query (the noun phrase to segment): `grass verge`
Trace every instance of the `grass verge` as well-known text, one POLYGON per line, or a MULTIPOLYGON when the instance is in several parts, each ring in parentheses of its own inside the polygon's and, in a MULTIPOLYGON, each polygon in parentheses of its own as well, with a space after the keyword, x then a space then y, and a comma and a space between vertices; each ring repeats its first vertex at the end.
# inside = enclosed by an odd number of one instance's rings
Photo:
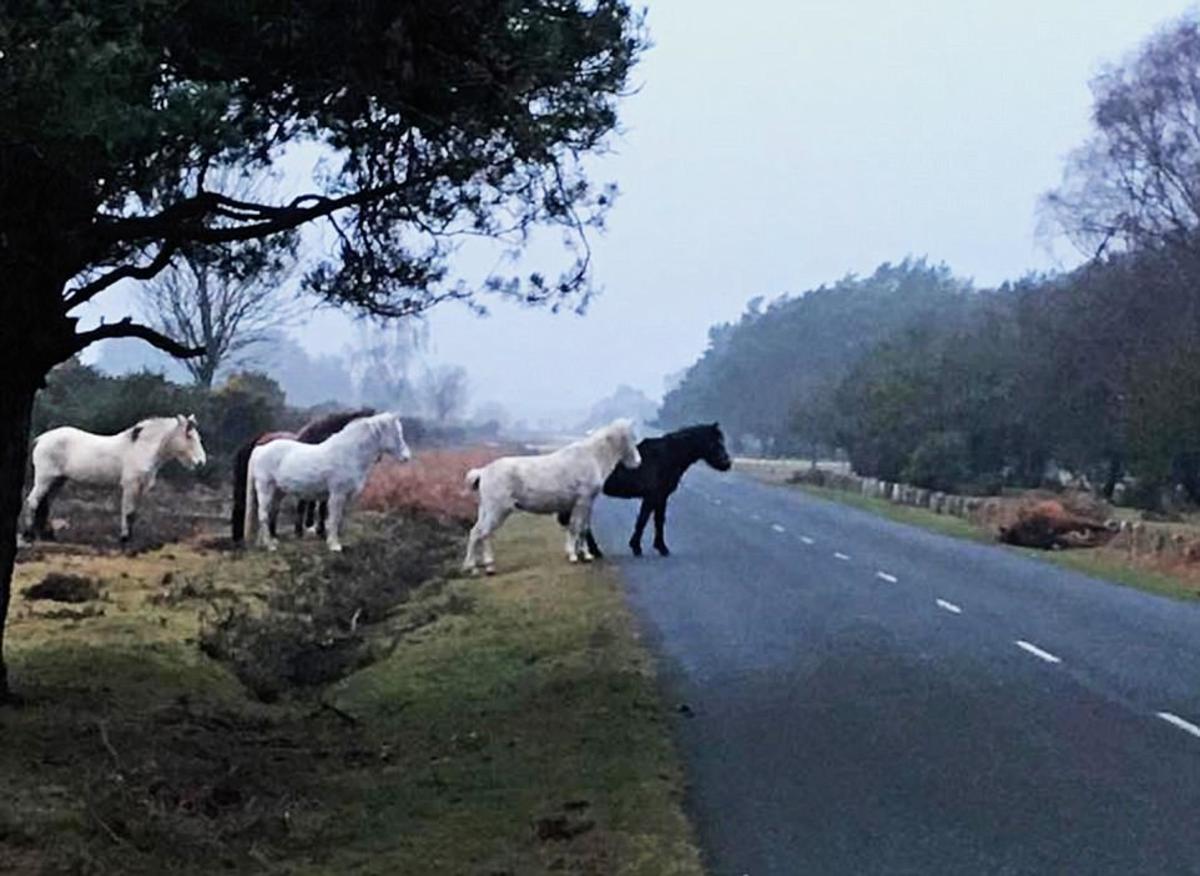
POLYGON ((1183 600, 1200 599, 1200 588, 1191 580, 1154 569, 1143 568, 1132 563, 1124 551, 1106 548, 1054 551, 1043 551, 1000 544, 988 529, 958 517, 937 514, 929 510, 899 505, 880 499, 828 488, 804 484, 790 484, 792 488, 799 489, 811 495, 870 512, 901 523, 921 527, 941 534, 988 544, 1094 577, 1183 600))
MULTIPOLYGON (((259 599, 265 607, 287 580, 288 552, 318 552, 316 544, 286 545, 281 558, 253 552, 241 556, 176 545, 134 557, 48 555, 20 567, 10 637, 12 676, 27 700, 21 708, 1 710, 0 872, 99 873, 205 873, 209 872, 527 874, 700 874, 699 858, 681 808, 682 780, 649 658, 638 644, 614 574, 603 567, 569 567, 560 559, 558 529, 546 519, 514 518, 496 540, 502 575, 484 579, 436 577, 414 588, 369 626, 374 662, 328 686, 295 688, 266 704, 251 694, 229 665, 201 652, 202 616, 214 602, 259 599), (85 575, 101 582, 95 610, 64 615, 53 606, 22 599, 19 593, 51 571, 85 575)), ((365 513, 347 539, 347 552, 377 551, 383 530, 365 513)))

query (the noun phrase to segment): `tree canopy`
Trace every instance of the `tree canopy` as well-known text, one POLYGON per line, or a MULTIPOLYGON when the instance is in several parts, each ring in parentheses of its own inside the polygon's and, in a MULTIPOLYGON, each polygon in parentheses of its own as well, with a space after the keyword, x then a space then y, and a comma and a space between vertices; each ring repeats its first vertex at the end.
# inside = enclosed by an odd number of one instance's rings
POLYGON ((51 368, 98 340, 133 336, 180 357, 199 353, 132 317, 80 331, 74 310, 123 280, 149 280, 168 267, 177 253, 272 238, 318 220, 326 221, 337 247, 308 270, 302 286, 321 299, 379 317, 408 317, 447 299, 473 300, 478 290, 452 274, 450 257, 459 241, 473 236, 500 239, 519 249, 539 226, 565 232, 569 256, 557 272, 487 278, 486 288, 534 304, 580 304, 589 292, 588 228, 602 223, 614 190, 591 182, 583 164, 617 126, 617 104, 646 41, 642 16, 622 0, 231 0, 63 0, 10 0, 0 7, 0 378, 0 699, 8 695, 2 643, 34 396, 51 368), (261 174, 298 147, 326 156, 311 188, 280 201, 239 196, 221 180, 261 174))

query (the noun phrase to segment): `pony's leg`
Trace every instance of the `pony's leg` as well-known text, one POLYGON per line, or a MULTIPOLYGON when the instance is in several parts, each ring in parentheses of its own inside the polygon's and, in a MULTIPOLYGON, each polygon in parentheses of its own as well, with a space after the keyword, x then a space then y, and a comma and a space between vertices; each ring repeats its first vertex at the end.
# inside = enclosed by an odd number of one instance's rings
MULTIPOLYGON (((317 508, 317 521, 316 525, 317 535, 322 538, 327 535, 327 522, 329 513, 328 502, 325 500, 315 504, 317 508)), ((310 506, 308 521, 308 526, 311 528, 313 524, 313 515, 312 506, 310 506)))
POLYGON ((594 501, 594 496, 576 506, 582 506, 582 511, 580 515, 579 534, 577 542, 580 561, 589 562, 594 558, 590 550, 591 517, 594 501))
POLYGON ((491 516, 489 528, 485 535, 481 540, 483 562, 485 574, 490 575, 495 575, 495 562, 492 536, 510 515, 513 509, 505 507, 491 516))
POLYGON ((487 574, 494 574, 494 553, 492 548, 491 537, 513 510, 509 508, 494 509, 481 500, 477 521, 470 532, 462 570, 469 573, 475 573, 480 557, 487 574))
POLYGON ((590 516, 591 498, 576 500, 571 512, 566 540, 566 552, 568 561, 574 563, 581 560, 586 562, 592 559, 584 544, 584 533, 587 527, 590 516))
POLYGON ((665 526, 665 514, 667 501, 664 497, 654 508, 654 518, 655 530, 654 547, 662 557, 670 556, 670 552, 665 542, 664 534, 665 526))
POLYGON ((142 491, 142 482, 135 479, 122 481, 121 517, 120 540, 123 544, 131 540, 133 524, 136 518, 137 503, 142 491))
POLYGON ((49 516, 51 504, 68 480, 65 476, 49 478, 35 479, 35 483, 26 500, 26 506, 29 516, 29 525, 24 533, 29 540, 39 539, 54 540, 55 536, 49 524, 49 516))
POLYGON ((300 499, 296 504, 294 520, 294 533, 297 538, 303 538, 306 526, 306 518, 310 513, 310 504, 308 500, 300 499))
POLYGON ((331 492, 328 500, 329 512, 329 518, 327 526, 326 542, 329 550, 335 552, 341 552, 343 548, 339 540, 339 531, 349 496, 343 493, 331 492))
POLYGON ((278 542, 271 526, 271 520, 277 516, 280 499, 279 493, 271 483, 256 482, 254 488, 257 494, 258 504, 259 525, 258 538, 259 545, 273 551, 278 550, 278 542))
POLYGON ((268 522, 268 530, 269 534, 272 539, 278 539, 278 534, 277 529, 279 513, 282 503, 275 504, 270 510, 268 522))
POLYGON ((593 556, 598 559, 602 559, 604 556, 595 539, 592 528, 589 525, 585 533, 586 540, 588 549, 593 556))
POLYGON ((649 499, 643 499, 639 511, 633 534, 629 542, 629 546, 635 556, 642 556, 641 541, 642 535, 652 510, 652 506, 649 499))

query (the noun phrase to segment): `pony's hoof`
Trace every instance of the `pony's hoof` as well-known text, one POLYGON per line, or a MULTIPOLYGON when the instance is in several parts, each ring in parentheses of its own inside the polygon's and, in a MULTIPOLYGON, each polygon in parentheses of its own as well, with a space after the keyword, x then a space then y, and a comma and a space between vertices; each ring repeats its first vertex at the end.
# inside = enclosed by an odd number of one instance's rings
POLYGON ((568 562, 573 564, 578 562, 579 560, 577 556, 573 554, 567 555, 568 562))
POLYGON ((655 545, 655 549, 661 556, 666 557, 670 556, 670 551, 664 543, 663 545, 655 545))
POLYGON ((636 557, 642 557, 642 550, 640 545, 631 544, 630 546, 632 554, 636 557))
POLYGON ((343 552, 343 547, 341 544, 329 545, 329 551, 336 553, 340 553, 343 552))
POLYGON ((494 576, 496 573, 495 567, 490 565, 485 567, 484 572, 487 576, 494 576))
POLYGON ((590 563, 594 559, 592 555, 586 553, 580 555, 579 558, 580 562, 586 563, 590 563))

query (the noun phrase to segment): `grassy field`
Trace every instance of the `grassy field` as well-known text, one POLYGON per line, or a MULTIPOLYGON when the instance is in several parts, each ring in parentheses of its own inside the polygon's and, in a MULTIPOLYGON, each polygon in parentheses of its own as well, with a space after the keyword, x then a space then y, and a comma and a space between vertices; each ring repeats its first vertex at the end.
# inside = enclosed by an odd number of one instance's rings
POLYGON ((1131 562, 1124 551, 1109 548, 1045 551, 999 544, 990 530, 958 517, 937 514, 925 509, 899 505, 880 499, 849 492, 803 484, 793 484, 792 487, 815 496, 871 512, 905 524, 918 526, 946 535, 996 545, 1038 560, 1052 563, 1081 573, 1179 599, 1190 600, 1200 598, 1200 587, 1193 578, 1141 566, 1131 562))
POLYGON ((436 537, 437 573, 393 591, 394 604, 346 613, 339 591, 391 564, 399 531, 382 516, 361 512, 347 538, 347 558, 331 558, 312 544, 288 545, 276 556, 173 544, 141 554, 50 552, 19 565, 10 635, 12 672, 25 705, 0 711, 0 872, 98 873, 239 872, 426 874, 699 874, 702 867, 681 807, 682 779, 650 660, 638 643, 613 573, 601 566, 571 568, 559 557, 560 534, 549 520, 515 517, 496 539, 501 575, 470 580, 444 574, 461 544, 461 529, 436 537), (100 598, 74 604, 24 599, 20 593, 52 571, 83 575, 100 582, 100 598), (309 650, 280 661, 271 623, 307 601, 281 628, 308 639, 309 650), (316 656, 318 668, 339 665, 338 679, 318 684, 298 669, 316 656), (220 640, 243 660, 214 659, 213 631, 256 630, 220 640), (317 622, 329 603, 345 615, 325 636, 317 622), (243 683, 271 671, 287 680, 277 687, 243 683), (356 643, 352 666, 333 660, 347 640, 356 643), (279 594, 294 586, 301 595, 282 599, 279 594))

